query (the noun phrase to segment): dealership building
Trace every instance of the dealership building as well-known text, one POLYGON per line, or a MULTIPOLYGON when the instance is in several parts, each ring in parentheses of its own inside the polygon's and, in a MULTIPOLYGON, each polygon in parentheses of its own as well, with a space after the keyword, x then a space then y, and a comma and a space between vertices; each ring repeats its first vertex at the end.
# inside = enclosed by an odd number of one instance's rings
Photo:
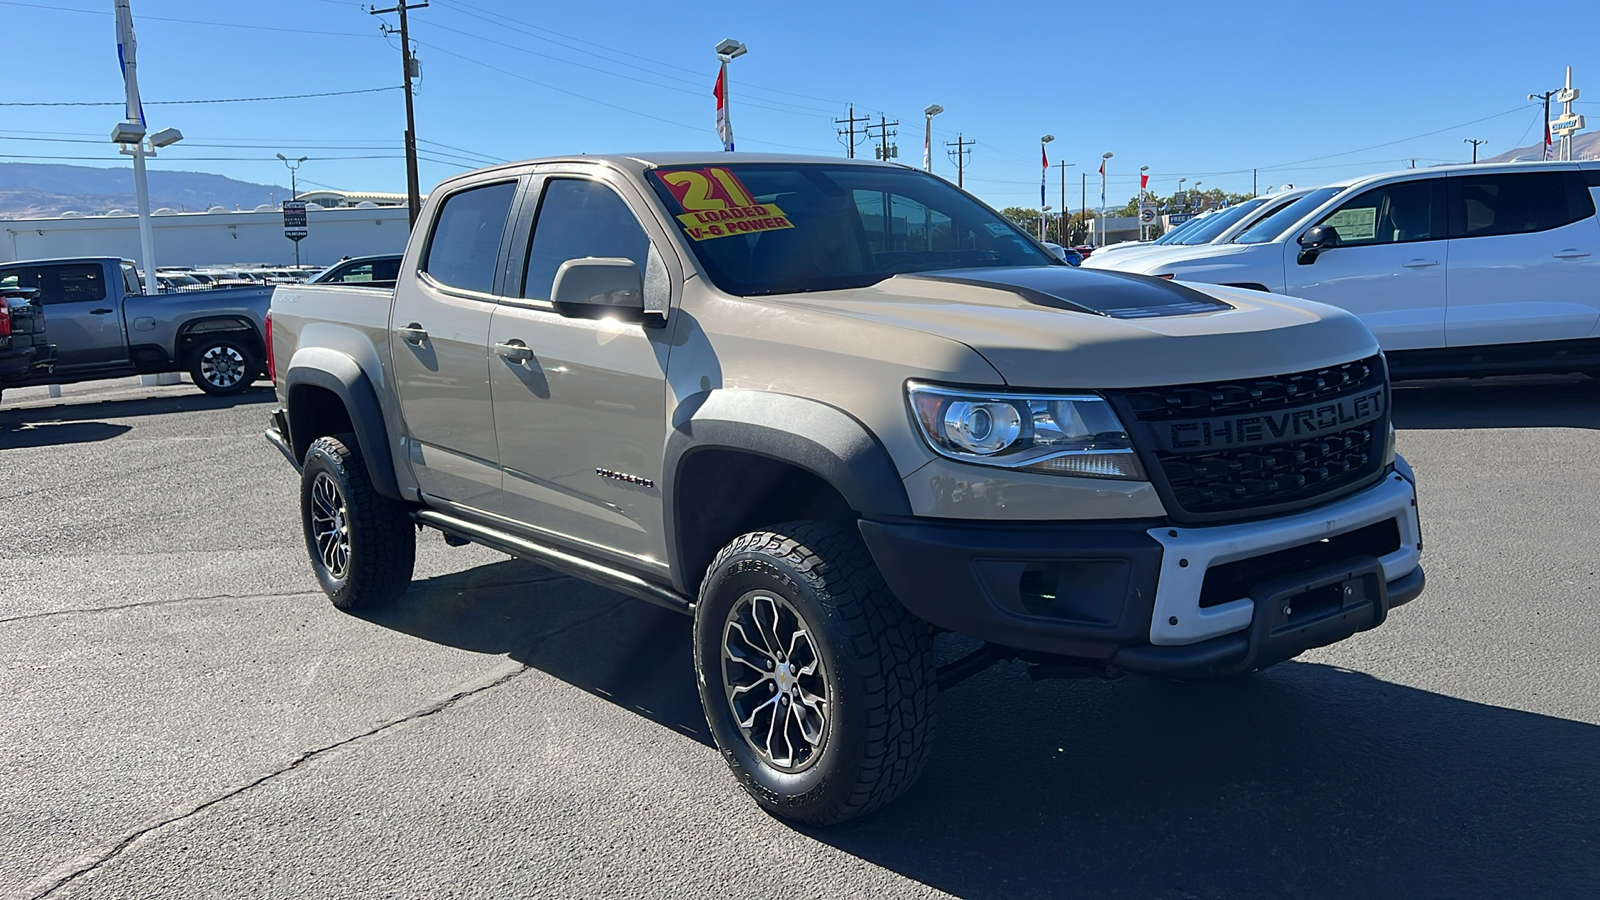
MULTIPOLYGON (((295 243, 284 236, 283 214, 276 206, 264 205, 248 211, 215 207, 203 212, 182 212, 163 207, 152 213, 156 265, 197 267, 250 264, 287 265, 296 261, 295 243)), ((315 191, 300 196, 307 204, 307 236, 300 242, 299 257, 302 264, 329 265, 344 257, 403 252, 410 229, 403 195, 315 191)), ((0 262, 69 257, 116 257, 138 261, 140 250, 137 215, 121 209, 91 215, 69 212, 46 218, 0 218, 0 262)))

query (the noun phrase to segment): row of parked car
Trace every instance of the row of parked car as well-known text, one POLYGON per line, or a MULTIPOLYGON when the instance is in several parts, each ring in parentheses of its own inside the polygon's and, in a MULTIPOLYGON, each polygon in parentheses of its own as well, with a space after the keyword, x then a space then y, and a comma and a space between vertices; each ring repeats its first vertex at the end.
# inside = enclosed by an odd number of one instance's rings
POLYGON ((1364 177, 1262 197, 1188 221, 1157 241, 1105 246, 1083 264, 1088 267, 1266 291, 1328 303, 1354 312, 1379 338, 1395 375, 1483 375, 1522 372, 1600 372, 1600 269, 1600 162, 1447 166, 1364 177))

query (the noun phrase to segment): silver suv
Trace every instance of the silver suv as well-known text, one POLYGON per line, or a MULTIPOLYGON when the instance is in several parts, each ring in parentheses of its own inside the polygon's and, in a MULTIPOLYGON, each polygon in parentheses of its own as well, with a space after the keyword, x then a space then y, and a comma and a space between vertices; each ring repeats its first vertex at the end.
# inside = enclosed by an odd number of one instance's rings
POLYGON ((1412 473, 1394 451, 1386 364, 1371 333, 1349 313, 1280 296, 1068 267, 992 209, 938 178, 897 165, 786 156, 663 154, 538 160, 457 176, 429 194, 391 291, 333 286, 278 286, 269 323, 272 374, 281 404, 267 435, 300 471, 305 539, 315 574, 336 605, 349 610, 389 603, 407 590, 417 525, 523 557, 693 616, 698 685, 713 737, 743 787, 773 813, 818 825, 861 815, 904 792, 928 757, 936 694, 1000 658, 1036 664, 1040 673, 1146 674, 1197 680, 1240 676, 1375 626, 1424 587, 1412 473), (981 648, 940 667, 933 646, 945 631, 979 639, 981 648))

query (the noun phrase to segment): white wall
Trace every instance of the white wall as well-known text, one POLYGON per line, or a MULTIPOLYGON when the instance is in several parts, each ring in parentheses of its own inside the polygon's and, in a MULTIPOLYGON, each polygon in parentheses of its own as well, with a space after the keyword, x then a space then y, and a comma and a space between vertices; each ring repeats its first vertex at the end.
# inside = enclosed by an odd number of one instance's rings
MULTIPOLYGON (((195 266, 253 263, 285 265, 295 262, 295 244, 283 236, 281 211, 249 212, 232 211, 213 213, 180 213, 152 217, 156 266, 195 266)), ((0 262, 30 259, 93 256, 126 258, 142 264, 136 216, 96 217, 0 220, 0 262)), ((301 263, 329 265, 343 257, 400 252, 404 249, 409 231, 407 210, 404 206, 361 209, 322 209, 308 205, 308 236, 300 242, 301 263)))

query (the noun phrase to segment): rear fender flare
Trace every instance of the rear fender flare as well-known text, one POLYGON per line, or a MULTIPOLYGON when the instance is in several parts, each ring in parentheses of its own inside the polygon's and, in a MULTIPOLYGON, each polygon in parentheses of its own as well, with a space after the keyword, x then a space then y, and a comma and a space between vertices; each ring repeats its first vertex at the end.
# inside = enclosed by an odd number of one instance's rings
MULTIPOLYGON (((353 426, 367 471, 377 491, 384 496, 398 500, 405 499, 399 490, 390 448, 389 435, 372 381, 354 358, 338 351, 316 347, 305 347, 295 353, 284 375, 284 395, 290 402, 291 432, 293 419, 292 400, 296 387, 311 386, 327 390, 340 398, 353 426)), ((291 434, 290 438, 297 448, 301 442, 291 434)))

